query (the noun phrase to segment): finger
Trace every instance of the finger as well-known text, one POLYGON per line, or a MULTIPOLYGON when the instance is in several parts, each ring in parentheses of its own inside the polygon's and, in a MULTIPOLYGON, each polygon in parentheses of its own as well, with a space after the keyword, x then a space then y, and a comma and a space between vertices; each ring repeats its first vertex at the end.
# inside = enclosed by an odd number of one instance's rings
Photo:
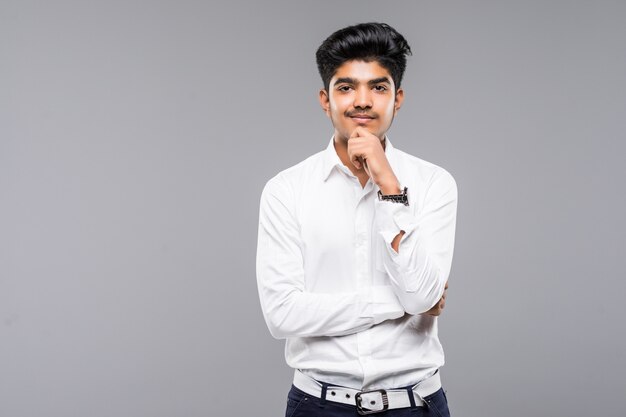
POLYGON ((348 146, 348 155, 352 164, 358 169, 360 170, 363 166, 365 164, 365 160, 362 154, 361 153, 356 151, 354 146, 351 147, 349 141, 348 146))
POLYGON ((359 125, 352 133, 349 139, 362 136, 361 128, 359 125))
POLYGON ((368 159, 364 159, 363 162, 363 167, 367 174, 367 175, 371 177, 371 174, 368 167, 367 160, 368 159))
POLYGON ((359 169, 359 165, 360 163, 358 155, 354 150, 354 149, 349 140, 348 144, 347 149, 348 156, 351 163, 358 169, 359 169))

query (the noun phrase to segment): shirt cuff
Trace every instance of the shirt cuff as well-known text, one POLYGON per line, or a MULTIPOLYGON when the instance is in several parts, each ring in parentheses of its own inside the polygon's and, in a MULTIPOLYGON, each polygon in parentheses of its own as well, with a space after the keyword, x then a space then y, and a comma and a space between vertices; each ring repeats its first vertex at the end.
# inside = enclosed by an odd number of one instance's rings
POLYGON ((375 200, 375 206, 377 230, 387 244, 391 244, 392 240, 402 231, 406 232, 402 239, 403 241, 417 226, 411 207, 403 204, 387 201, 375 200))
POLYGON ((385 285, 369 286, 359 290, 359 298, 361 301, 361 317, 366 317, 373 318, 376 324, 386 320, 398 318, 403 316, 405 312, 391 286, 385 285))

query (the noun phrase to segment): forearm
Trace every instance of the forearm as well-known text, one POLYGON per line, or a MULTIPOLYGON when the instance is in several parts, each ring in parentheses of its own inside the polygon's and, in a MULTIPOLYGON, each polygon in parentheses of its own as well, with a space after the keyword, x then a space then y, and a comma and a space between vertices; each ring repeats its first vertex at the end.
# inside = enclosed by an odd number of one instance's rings
POLYGON ((403 310, 390 286, 370 287, 363 291, 326 294, 321 294, 295 290, 283 292, 276 292, 261 285, 260 289, 262 310, 268 327, 273 337, 280 339, 290 337, 341 336, 358 332, 366 329, 385 320, 400 317, 404 314, 403 310))
POLYGON ((424 249, 418 245, 412 247, 405 245, 399 249, 399 253, 385 244, 386 248, 382 249, 382 264, 389 277, 393 290, 406 312, 410 314, 418 314, 428 311, 442 298, 447 277, 442 272, 424 249))
MULTIPOLYGON (((428 314, 434 316, 439 316, 445 306, 445 291, 448 288, 447 281, 444 289, 444 293, 437 303, 427 311, 422 314, 428 314)), ((399 252, 399 247, 400 241, 405 232, 401 231, 394 239, 391 243, 391 247, 395 252, 399 252)))
POLYGON ((419 213, 414 213, 415 208, 388 202, 377 202, 377 267, 387 273, 395 292, 406 311, 411 314, 418 314, 428 311, 441 300, 450 271, 453 253, 456 218, 457 195, 455 182, 447 172, 443 172, 435 180, 432 191, 425 200, 419 213))

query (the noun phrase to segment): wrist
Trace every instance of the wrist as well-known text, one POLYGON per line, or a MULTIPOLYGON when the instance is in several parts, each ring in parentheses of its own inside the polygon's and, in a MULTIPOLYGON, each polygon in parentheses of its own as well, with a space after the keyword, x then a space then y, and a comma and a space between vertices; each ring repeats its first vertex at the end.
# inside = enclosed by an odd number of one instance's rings
POLYGON ((399 194, 403 191, 400 187, 400 185, 397 180, 392 181, 382 182, 378 185, 380 190, 383 195, 395 195, 399 194))

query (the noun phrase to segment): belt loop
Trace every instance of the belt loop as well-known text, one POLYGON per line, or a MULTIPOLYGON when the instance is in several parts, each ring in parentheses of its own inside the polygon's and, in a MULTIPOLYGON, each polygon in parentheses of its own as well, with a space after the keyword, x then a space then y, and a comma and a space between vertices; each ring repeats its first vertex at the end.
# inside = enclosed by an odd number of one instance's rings
POLYGON ((408 386, 410 387, 406 387, 407 393, 409 397, 411 408, 411 409, 415 409, 416 407, 415 399, 415 395, 413 390, 413 386, 408 386))
POLYGON ((320 382, 322 386, 321 390, 320 401, 320 407, 324 407, 326 404, 326 397, 328 384, 323 382, 320 382))

